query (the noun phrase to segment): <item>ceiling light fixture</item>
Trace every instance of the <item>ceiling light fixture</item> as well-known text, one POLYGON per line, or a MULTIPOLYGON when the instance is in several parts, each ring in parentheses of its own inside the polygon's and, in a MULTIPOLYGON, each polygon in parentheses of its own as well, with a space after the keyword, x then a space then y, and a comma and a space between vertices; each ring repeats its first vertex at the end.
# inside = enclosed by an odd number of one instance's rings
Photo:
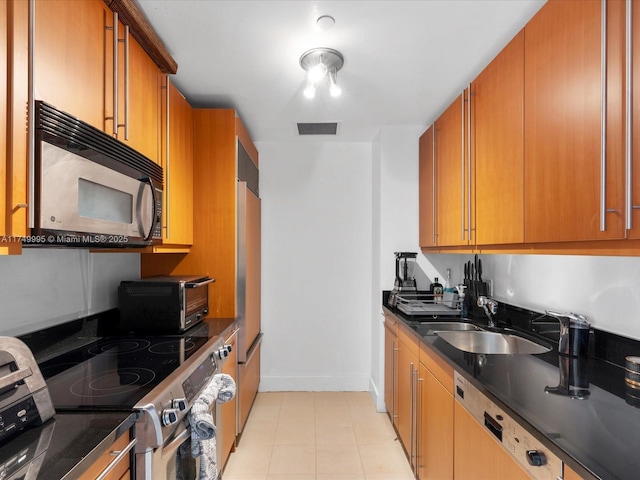
POLYGON ((307 85, 304 91, 306 97, 311 99, 315 97, 316 87, 323 81, 328 82, 329 86, 329 91, 332 97, 337 97, 343 92, 337 83, 337 72, 344 66, 344 58, 342 54, 336 50, 322 47, 309 50, 302 54, 300 58, 300 65, 307 73, 307 85))

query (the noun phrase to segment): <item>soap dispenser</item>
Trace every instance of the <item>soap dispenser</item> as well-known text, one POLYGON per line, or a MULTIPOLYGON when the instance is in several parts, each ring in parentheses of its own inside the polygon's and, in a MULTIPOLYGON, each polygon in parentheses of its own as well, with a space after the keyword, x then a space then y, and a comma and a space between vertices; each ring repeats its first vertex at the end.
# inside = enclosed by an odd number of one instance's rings
POLYGON ((467 305, 465 299, 465 290, 468 286, 460 284, 455 287, 455 288, 458 294, 458 298, 461 310, 461 315, 464 319, 468 316, 468 312, 467 305))

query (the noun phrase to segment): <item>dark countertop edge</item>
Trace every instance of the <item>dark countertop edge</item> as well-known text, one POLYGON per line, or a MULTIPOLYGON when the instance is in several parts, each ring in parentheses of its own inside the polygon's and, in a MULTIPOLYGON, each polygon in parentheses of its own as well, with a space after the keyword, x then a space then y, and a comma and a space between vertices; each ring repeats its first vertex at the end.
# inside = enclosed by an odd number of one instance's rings
POLYGON ((406 320, 396 312, 383 305, 383 314, 390 315, 405 326, 419 343, 423 345, 436 354, 457 372, 469 381, 494 403, 502 409, 528 432, 560 458, 560 460, 571 468, 585 480, 603 480, 585 467, 568 452, 557 445, 553 440, 549 438, 532 425, 526 419, 516 412, 507 404, 502 400, 494 395, 485 385, 472 375, 462 368, 451 358, 416 332, 406 320))
POLYGON ((69 480, 78 478, 90 468, 104 453, 108 452, 115 441, 134 426, 137 417, 135 413, 131 413, 127 418, 114 428, 114 430, 108 435, 73 467, 61 480, 69 480))
POLYGON ((209 326, 210 336, 214 336, 214 335, 223 337, 226 341, 232 334, 237 327, 237 318, 206 318, 201 321, 209 326))

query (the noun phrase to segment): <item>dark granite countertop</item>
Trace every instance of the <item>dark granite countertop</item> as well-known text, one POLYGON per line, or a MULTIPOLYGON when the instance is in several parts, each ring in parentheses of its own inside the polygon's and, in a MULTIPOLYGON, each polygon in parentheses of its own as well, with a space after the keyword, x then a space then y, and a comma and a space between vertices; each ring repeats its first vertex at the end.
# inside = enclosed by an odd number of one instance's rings
POLYGON ((134 414, 123 412, 104 412, 100 413, 58 413, 51 419, 41 426, 30 428, 0 447, 0 470, 11 476, 19 471, 26 478, 53 480, 77 478, 91 466, 99 456, 106 452, 117 438, 133 426, 135 419, 134 414))
MULTIPOLYGON (((640 474, 640 457, 637 450, 640 445, 640 409, 631 405, 634 401, 625 390, 624 369, 620 366, 591 356, 578 359, 558 355, 557 349, 541 355, 484 355, 462 352, 437 336, 420 336, 416 333, 419 339, 434 350, 448 363, 508 413, 540 441, 583 477, 604 480, 636 480, 640 474), (583 385, 587 384, 581 399, 546 392, 545 388, 559 386, 561 367, 566 372, 568 367, 573 378, 579 377, 583 385)), ((385 307, 384 311, 393 315, 409 327, 417 320, 385 307)))

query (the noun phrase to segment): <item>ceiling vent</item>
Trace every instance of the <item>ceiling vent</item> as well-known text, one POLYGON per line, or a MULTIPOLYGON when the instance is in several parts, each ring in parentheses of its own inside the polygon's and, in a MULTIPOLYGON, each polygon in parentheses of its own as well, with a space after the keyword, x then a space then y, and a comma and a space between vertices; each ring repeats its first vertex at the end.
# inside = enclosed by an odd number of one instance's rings
POLYGON ((298 135, 337 135, 338 122, 330 122, 328 123, 297 123, 298 131, 298 135))

